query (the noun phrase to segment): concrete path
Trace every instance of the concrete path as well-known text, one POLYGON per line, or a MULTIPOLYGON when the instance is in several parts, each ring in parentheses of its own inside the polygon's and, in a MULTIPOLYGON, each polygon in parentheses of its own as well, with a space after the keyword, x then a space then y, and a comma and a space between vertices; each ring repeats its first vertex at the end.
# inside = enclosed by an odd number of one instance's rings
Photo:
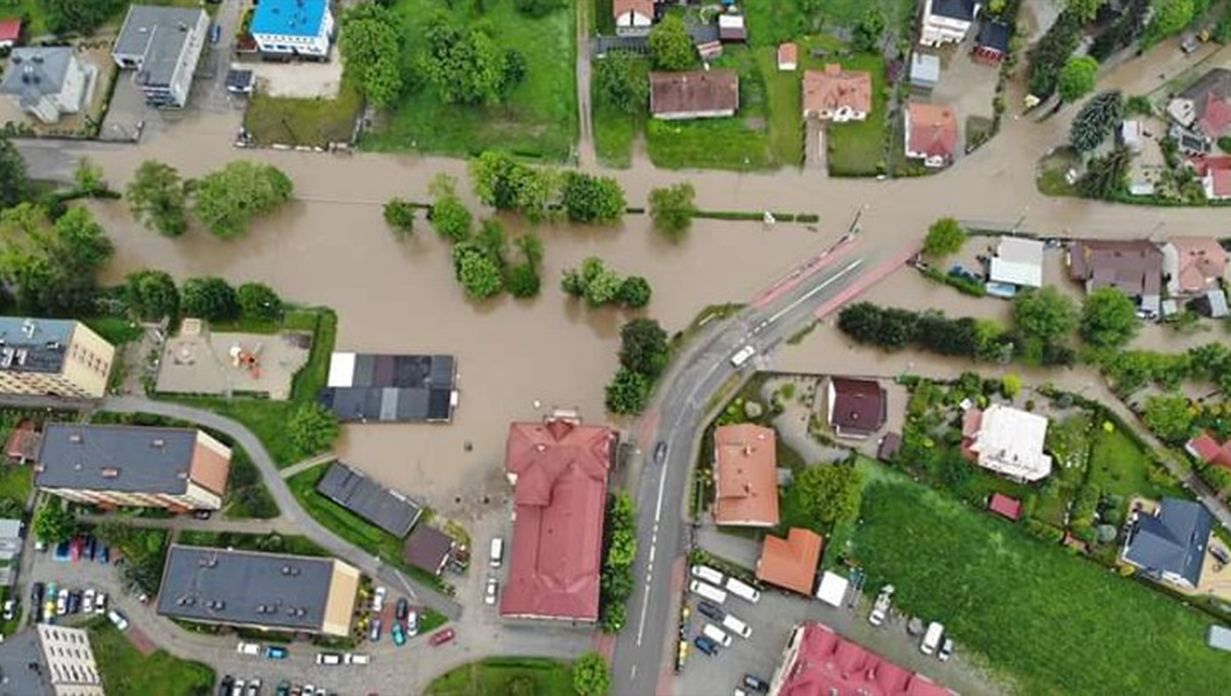
POLYGON ((319 523, 303 510, 282 478, 272 459, 258 438, 239 423, 212 412, 173 403, 128 396, 106 398, 101 407, 108 411, 135 413, 151 413, 194 423, 225 433, 245 449, 263 476, 266 485, 282 512, 283 518, 329 552, 359 568, 363 572, 396 589, 410 595, 412 601, 435 609, 455 621, 461 614, 461 606, 434 589, 412 579, 360 548, 342 539, 319 523))
POLYGON ((285 468, 280 471, 281 478, 288 479, 304 471, 333 461, 337 459, 337 456, 334 452, 330 451, 304 460, 285 468))
POLYGON ((591 2, 579 2, 575 4, 577 21, 576 26, 577 33, 576 42, 576 80, 579 136, 578 141, 578 166, 584 168, 594 168, 597 164, 592 125, 591 84, 591 71, 589 25, 588 17, 593 8, 591 2))

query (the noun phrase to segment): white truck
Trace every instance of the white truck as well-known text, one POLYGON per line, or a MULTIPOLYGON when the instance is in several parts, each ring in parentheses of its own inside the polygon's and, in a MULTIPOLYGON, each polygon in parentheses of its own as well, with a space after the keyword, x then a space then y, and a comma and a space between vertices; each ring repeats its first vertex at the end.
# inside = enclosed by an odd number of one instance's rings
POLYGON ((761 592, 753 587, 733 577, 727 579, 725 589, 735 595, 751 603, 755 603, 759 601, 761 592))
POLYGON ((722 623, 723 628, 745 639, 750 638, 751 629, 744 621, 729 613, 724 616, 722 623))
POLYGON ((730 361, 732 365, 737 368, 741 367, 744 363, 756 353, 755 347, 750 344, 744 346, 733 355, 730 361))
POLYGON ((723 647, 729 647, 732 642, 732 638, 725 632, 711 623, 706 622, 701 633, 723 647))
POLYGON ((928 626, 922 640, 920 647, 921 652, 926 655, 931 655, 935 652, 941 641, 944 633, 944 625, 933 620, 928 626))
POLYGON ((708 566, 698 564, 691 566, 691 574, 695 577, 717 586, 721 587, 724 583, 725 577, 722 573, 708 566))
POLYGON ((694 580, 690 582, 689 589, 692 593, 719 604, 725 603, 727 596, 727 592, 723 590, 698 580, 694 580))

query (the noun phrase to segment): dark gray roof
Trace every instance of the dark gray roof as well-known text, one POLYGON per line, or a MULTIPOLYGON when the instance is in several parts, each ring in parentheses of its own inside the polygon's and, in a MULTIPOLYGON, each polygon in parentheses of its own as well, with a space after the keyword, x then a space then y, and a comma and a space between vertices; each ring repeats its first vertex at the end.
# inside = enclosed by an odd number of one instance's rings
POLYGON ((1125 554, 1126 559, 1153 573, 1169 572, 1183 577, 1195 586, 1199 583, 1204 553, 1213 523, 1213 516, 1200 503, 1174 498, 1165 498, 1161 503, 1157 516, 1140 515, 1130 532, 1125 554))
POLYGON ((970 21, 974 19, 976 10, 979 4, 976 0, 933 0, 932 5, 932 14, 945 17, 970 21))
POLYGON ((443 568, 454 545, 453 539, 439 529, 424 524, 415 529, 410 535, 404 546, 404 558, 409 564, 435 574, 439 574, 443 568))
POLYGON ((334 462, 315 487, 317 491, 340 505, 388 532, 400 538, 406 535, 422 513, 422 506, 398 491, 383 487, 362 473, 340 462, 334 462))
POLYGON ((230 69, 227 74, 225 80, 226 88, 231 91, 235 91, 246 92, 252 89, 254 81, 254 73, 252 70, 240 69, 230 69))
POLYGON ((0 696, 53 696, 53 691, 45 671, 36 629, 26 629, 4 639, 0 646, 0 696))
POLYGON ((174 428, 56 423, 47 425, 43 434, 36 466, 35 482, 38 487, 153 493, 180 494, 185 492, 196 445, 197 431, 185 428, 174 428))
POLYGON ((451 417, 451 399, 456 373, 455 359, 448 355, 398 355, 356 354, 350 386, 325 388, 322 392, 320 401, 342 421, 383 421, 387 422, 448 421, 451 417))
POLYGON ((1011 28, 1008 24, 997 21, 983 21, 977 36, 977 43, 979 47, 991 48, 1002 53, 1008 53, 1010 40, 1012 32, 1011 28))
MULTIPOLYGON (((1213 68, 1188 87, 1179 93, 1179 97, 1196 100, 1208 94, 1224 99, 1231 99, 1231 69, 1223 68, 1213 68)), ((1204 104, 1198 106, 1203 109, 1204 104)))
POLYGON ((321 631, 334 569, 334 559, 173 545, 169 552, 158 598, 157 612, 166 616, 213 623, 267 626, 299 630, 321 631))
POLYGON ((142 85, 169 85, 185 46, 205 10, 201 9, 131 5, 113 51, 115 55, 132 58, 141 57, 142 63, 137 78, 142 85))
MULTIPOLYGON (((14 317, 0 317, 0 370, 15 372, 59 373, 64 363, 67 347, 71 340, 76 325, 74 321, 53 319, 38 319, 14 317)), ((10 76, 17 71, 11 71, 10 76)))
MULTIPOLYGON (((37 103, 44 96, 57 94, 61 91, 73 57, 73 49, 69 47, 20 47, 12 50, 8 68, 0 85, 0 94, 19 97, 22 107, 37 103)), ((6 318, 4 319, 21 322, 20 319, 6 318)), ((64 322, 71 326, 72 322, 64 322)))

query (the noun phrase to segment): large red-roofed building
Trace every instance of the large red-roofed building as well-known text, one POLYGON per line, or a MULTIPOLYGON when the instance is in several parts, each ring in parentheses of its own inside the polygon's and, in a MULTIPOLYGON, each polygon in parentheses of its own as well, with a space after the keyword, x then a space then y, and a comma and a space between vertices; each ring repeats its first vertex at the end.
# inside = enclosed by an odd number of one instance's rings
POLYGON ((768 696, 953 696, 954 692, 936 684, 926 677, 889 662, 880 656, 838 635, 829 627, 818 622, 807 622, 796 626, 784 651, 784 658, 774 675, 768 696))
POLYGON ((515 487, 515 516, 510 568, 499 608, 504 617, 592 622, 598 620, 601 561, 608 476, 617 435, 608 427, 582 425, 578 419, 554 417, 540 423, 512 423, 506 447, 506 473, 515 487))

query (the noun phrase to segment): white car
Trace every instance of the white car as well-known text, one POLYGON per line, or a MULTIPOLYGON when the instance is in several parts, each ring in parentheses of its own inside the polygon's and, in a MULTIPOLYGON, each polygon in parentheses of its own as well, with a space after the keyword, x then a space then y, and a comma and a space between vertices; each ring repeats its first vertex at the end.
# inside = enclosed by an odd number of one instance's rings
POLYGON ((56 602, 56 613, 61 616, 65 615, 67 611, 69 592, 66 588, 59 590, 56 602))
POLYGON ((129 621, 121 613, 113 609, 107 613, 109 619, 118 630, 123 631, 129 627, 129 621))
POLYGON ((370 655, 363 653, 346 653, 344 656, 344 663, 348 665, 366 665, 370 663, 370 655))
POLYGON ((233 683, 231 692, 232 696, 243 696, 246 683, 244 679, 240 678, 233 683))
POLYGON ((921 652, 925 655, 933 655, 940 645, 944 632, 944 628, 943 624, 933 621, 928 626, 924 636, 920 645, 921 652))
POLYGON ((895 589, 893 585, 885 585, 878 594, 875 600, 873 608, 869 616, 869 623, 874 626, 880 627, 885 621, 895 589))
POLYGON ((382 610, 385 598, 388 590, 383 586, 380 586, 375 588, 372 600, 372 611, 378 613, 382 610))
POLYGON ((14 599, 9 599, 4 602, 3 611, 3 619, 6 621, 10 621, 14 619, 16 614, 16 603, 14 599))
POLYGON ((83 613, 93 613, 94 609, 96 591, 92 588, 87 588, 83 594, 82 605, 81 609, 83 613))
POLYGON ((316 657, 316 664, 321 665, 335 666, 342 664, 342 656, 337 653, 322 652, 324 653, 318 653, 316 657))
POLYGON ((96 614, 103 614, 106 612, 107 602, 107 594, 100 591, 95 595, 95 605, 94 610, 96 614))
POLYGON ((237 653, 250 656, 259 656, 261 652, 261 644, 241 641, 237 645, 237 653))
POLYGON ((499 581, 493 576, 489 576, 487 579, 484 599, 484 603, 488 605, 494 605, 496 602, 499 585, 499 581))
POLYGON ((949 660, 953 653, 954 649, 954 643, 952 639, 946 636, 943 641, 937 653, 938 659, 943 662, 949 660))

